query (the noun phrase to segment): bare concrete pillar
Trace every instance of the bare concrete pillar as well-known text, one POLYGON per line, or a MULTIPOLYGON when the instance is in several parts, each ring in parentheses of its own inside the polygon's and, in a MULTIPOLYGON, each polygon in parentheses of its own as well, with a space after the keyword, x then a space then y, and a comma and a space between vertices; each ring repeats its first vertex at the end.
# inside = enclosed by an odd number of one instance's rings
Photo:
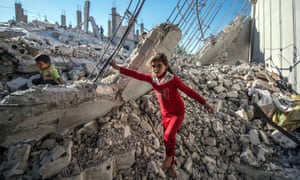
POLYGON ((85 1, 84 12, 84 30, 87 34, 88 31, 88 27, 89 17, 90 4, 90 1, 88 0, 85 1))
MULTIPOLYGON (((139 33, 140 35, 139 30, 136 30, 136 33, 134 37, 135 43, 137 44, 139 40, 139 33)), ((141 32, 141 34, 142 34, 142 33, 141 32)))
POLYGON ((79 10, 77 10, 77 27, 80 31, 82 28, 82 12, 79 10))
POLYGON ((130 38, 131 37, 131 40, 135 41, 138 37, 139 35, 140 34, 136 34, 135 25, 133 25, 130 30, 129 37, 130 38), (131 33, 131 36, 130 35, 131 33))
POLYGON ((15 3, 15 11, 16 21, 19 22, 23 21, 23 11, 21 3, 15 3))
POLYGON ((134 23, 131 29, 131 33, 132 31, 133 35, 135 35, 136 27, 135 29, 135 25, 134 23))
POLYGON ((24 9, 22 7, 21 3, 15 3, 15 11, 16 21, 18 22, 22 22, 26 23, 28 22, 28 18, 27 15, 24 15, 24 9))
POLYGON ((140 26, 140 32, 143 33, 144 31, 144 23, 141 23, 140 26))
POLYGON ((27 23, 28 22, 28 18, 26 14, 25 16, 24 9, 22 7, 22 22, 27 23))
POLYGON ((108 24, 108 35, 107 33, 109 39, 110 38, 112 37, 112 23, 109 19, 108 24))
POLYGON ((27 15, 23 15, 23 22, 27 24, 28 22, 28 16, 27 15))
POLYGON ((61 25, 62 27, 66 27, 66 17, 63 13, 61 16, 61 25))
POLYGON ((116 19, 117 17, 116 9, 114 6, 112 9, 112 24, 111 25, 112 29, 112 33, 114 33, 116 29, 117 25, 116 19))

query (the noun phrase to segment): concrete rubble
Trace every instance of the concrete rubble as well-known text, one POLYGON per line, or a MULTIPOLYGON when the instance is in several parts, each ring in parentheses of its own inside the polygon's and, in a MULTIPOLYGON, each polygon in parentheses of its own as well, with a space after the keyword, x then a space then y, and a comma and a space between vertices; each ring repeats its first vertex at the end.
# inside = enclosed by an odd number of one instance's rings
POLYGON ((215 62, 223 64, 229 64, 233 65, 237 60, 241 61, 248 62, 249 56, 249 40, 250 18, 245 18, 247 17, 241 15, 237 16, 235 20, 224 28, 222 31, 215 36, 211 35, 201 48, 198 54, 199 58, 198 60, 203 64, 207 64, 208 65, 215 62))
MULTIPOLYGON (((167 175, 160 167, 160 162, 164 159, 163 132, 158 103, 150 87, 140 82, 121 76, 115 71, 111 71, 97 84, 91 82, 84 78, 72 82, 62 86, 35 86, 23 91, 8 89, 7 82, 18 77, 13 70, 14 63, 23 65, 22 72, 33 72, 32 54, 16 52, 1 39, 1 54, 7 59, 1 58, 1 67, 5 66, 6 71, 1 71, 2 91, 0 118, 1 143, 0 150, 0 179, 114 179, 168 179, 167 175), (9 75, 11 79, 5 79, 3 74, 9 75), (13 91, 7 94, 8 90, 13 91)), ((139 60, 151 57, 158 50, 164 52, 172 59, 172 70, 182 78, 184 82, 200 93, 215 106, 217 112, 213 115, 207 113, 203 107, 183 94, 186 106, 186 115, 182 126, 177 135, 177 169, 179 173, 179 179, 296 179, 300 176, 300 154, 299 147, 294 145, 277 132, 256 114, 251 99, 248 95, 249 83, 256 82, 271 93, 281 91, 264 70, 263 64, 251 64, 237 62, 233 65, 215 64, 204 66, 198 63, 197 57, 189 56, 171 56, 170 49, 174 49, 180 37, 180 33, 174 26, 160 25, 150 33, 149 38, 139 50, 131 54, 128 61, 117 58, 117 62, 142 71, 146 71, 145 62, 139 60)), ((53 53, 53 59, 64 68, 68 61, 85 63, 80 58, 70 54, 69 49, 62 48, 59 55, 53 53)), ((92 53, 87 56, 86 60, 95 64, 92 53)), ((40 44, 44 43, 46 38, 40 38, 40 44)), ((14 41, 7 44, 15 44, 21 41, 14 41)), ((39 51, 42 46, 33 46, 39 51)), ((19 30, 16 32, 28 33, 19 30)))
MULTIPOLYGON (((71 128, 98 118, 107 113, 114 107, 121 105, 125 101, 136 98, 150 90, 150 87, 143 84, 135 80, 121 79, 119 83, 111 84, 118 76, 115 72, 111 72, 97 84, 83 76, 81 80, 66 80, 66 85, 60 86, 51 86, 47 87, 41 86, 32 86, 32 88, 21 91, 16 91, 25 82, 30 85, 30 79, 22 78, 19 77, 7 82, 8 89, 13 92, 3 97, 0 104, 5 110, 0 114, 1 124, 0 128, 3 133, 0 139, 0 143, 5 146, 23 139, 32 138, 39 138, 50 132, 61 132, 66 129, 71 128), (24 106, 21 110, 17 110, 19 106, 24 106), (134 87, 140 86, 138 90, 134 87), (121 97, 116 95, 121 94, 121 97)), ((172 51, 170 50, 175 48, 181 36, 179 29, 176 26, 165 24, 155 27, 149 35, 148 40, 139 48, 139 53, 135 52, 126 60, 116 57, 119 63, 125 64, 128 60, 131 65, 137 67, 142 70, 146 70, 146 59, 150 58, 158 49, 169 57, 172 51)), ((23 67, 31 62, 33 57, 29 60, 25 61, 22 56, 17 60, 19 65, 23 67)), ((70 64, 73 58, 79 58, 65 53, 57 57, 68 56, 70 60, 64 62, 67 67, 67 62, 70 64)), ((84 57, 81 60, 85 67, 89 65, 89 60, 84 57)), ((3 54, 13 54, 5 45, 3 54)), ((81 74, 81 71, 76 71, 74 76, 81 74)), ((30 54, 25 53, 25 56, 30 56, 30 54)), ((54 54, 54 59, 58 56, 54 54)), ((94 66, 98 62, 93 62, 94 66)), ((59 61, 54 63, 59 64, 59 61)), ((74 71, 72 69, 69 73, 74 71)))

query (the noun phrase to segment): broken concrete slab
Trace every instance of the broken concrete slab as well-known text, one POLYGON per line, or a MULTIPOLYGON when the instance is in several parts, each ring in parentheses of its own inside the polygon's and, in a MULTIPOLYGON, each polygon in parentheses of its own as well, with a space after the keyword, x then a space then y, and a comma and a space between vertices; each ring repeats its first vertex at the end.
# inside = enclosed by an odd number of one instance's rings
MULTIPOLYGON (((113 108, 125 102, 138 97, 146 93, 151 87, 146 84, 133 79, 127 80, 123 82, 119 82, 119 85, 108 85, 96 84, 86 81, 77 84, 71 85, 52 86, 40 87, 27 90, 16 96, 6 96, 1 102, 2 105, 16 104, 25 105, 20 111, 15 112, 15 109, 9 109, 0 115, 4 118, 1 123, 3 127, 10 130, 4 132, 0 144, 6 146, 12 143, 29 138, 39 138, 50 132, 61 132, 66 129, 75 127, 80 124, 88 122, 99 118, 107 113, 113 108), (123 99, 116 96, 120 93, 123 99)), ((146 41, 151 42, 151 47, 146 47, 152 50, 146 54, 141 54, 137 51, 136 55, 131 58, 131 65, 141 64, 138 70, 145 70, 148 59, 152 57, 157 52, 163 52, 170 58, 171 55, 181 37, 181 32, 177 26, 169 24, 161 24, 152 30, 149 37, 146 41)), ((142 45, 141 49, 147 50, 142 45)))
POLYGON ((115 175, 116 177, 117 169, 116 164, 116 160, 114 157, 105 161, 105 162, 98 166, 87 169, 78 176, 73 177, 70 179, 79 180, 86 180, 105 179, 114 179, 115 175))
POLYGON ((68 166, 71 160, 72 154, 71 149, 73 145, 73 142, 71 141, 67 141, 65 145, 65 151, 64 156, 61 157, 56 159, 57 158, 52 158, 51 161, 48 162, 44 164, 42 164, 39 170, 39 172, 43 179, 47 179, 52 177, 62 170, 68 166))
MULTIPOLYGON (((170 60, 171 55, 177 44, 181 38, 181 33, 180 29, 176 26, 171 24, 161 24, 153 29, 149 34, 145 42, 141 45, 140 50, 136 56, 134 53, 129 67, 145 73, 149 73, 149 68, 147 65, 148 61, 158 52, 164 53, 170 60)), ((151 89, 150 85, 135 79, 129 78, 126 88, 122 91, 122 98, 126 101, 135 99, 140 96, 144 94, 151 89)))
POLYGON ((246 17, 242 16, 238 16, 233 23, 224 28, 224 30, 215 37, 208 39, 198 53, 199 59, 201 63, 206 65, 214 63, 228 64, 232 65, 236 63, 237 61, 248 62, 249 55, 248 51, 249 45, 247 38, 247 31, 249 34, 249 20, 244 23, 246 17))
POLYGON ((95 86, 83 85, 87 87, 58 87, 52 86, 33 89, 14 95, 6 96, 1 102, 2 105, 17 105, 14 107, 6 107, 6 111, 0 113, 1 119, 1 129, 2 135, 1 144, 5 146, 22 139, 33 138, 39 138, 50 132, 62 131, 70 126, 74 127, 82 123, 91 121, 100 117, 109 112, 114 107, 120 104, 122 102, 115 101, 113 88, 105 91, 96 91, 95 86))

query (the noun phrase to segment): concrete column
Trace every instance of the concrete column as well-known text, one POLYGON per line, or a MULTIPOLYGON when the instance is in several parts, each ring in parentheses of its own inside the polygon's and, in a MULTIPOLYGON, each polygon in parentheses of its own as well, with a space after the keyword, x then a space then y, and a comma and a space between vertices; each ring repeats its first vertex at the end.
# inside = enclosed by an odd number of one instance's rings
POLYGON ((252 6, 251 9, 252 13, 251 11, 251 25, 250 29, 251 27, 250 34, 250 39, 249 54, 249 62, 252 62, 253 61, 252 57, 253 59, 253 53, 254 39, 255 27, 255 23, 256 19, 255 18, 256 10, 256 6, 257 0, 250 0, 252 6))
POLYGON ((108 24, 108 35, 107 33, 109 40, 112 36, 112 23, 109 19, 108 24))
POLYGON ((87 34, 88 31, 88 27, 89 17, 90 4, 90 1, 88 0, 85 1, 84 12, 84 30, 87 34))
POLYGON ((144 23, 141 23, 140 26, 140 32, 143 33, 144 31, 144 23))
POLYGON ((23 12, 21 3, 15 3, 15 12, 16 20, 17 22, 21 22, 23 19, 23 12))
POLYGON ((111 26, 112 30, 111 28, 112 32, 112 35, 115 31, 117 26, 116 17, 117 16, 116 9, 114 6, 112 9, 112 19, 111 26))
POLYGON ((77 13, 77 27, 80 31, 82 28, 82 12, 79 10, 78 9, 76 15, 77 13))
POLYGON ((140 34, 136 34, 135 25, 135 24, 131 27, 129 35, 129 37, 131 37, 131 40, 133 41, 137 40, 136 39, 139 35, 140 34), (131 36, 130 35, 131 33, 133 35, 131 36))
POLYGON ((62 27, 66 27, 66 16, 62 14, 61 17, 61 25, 62 27))
POLYGON ((140 35, 139 30, 136 30, 136 34, 134 39, 136 44, 138 43, 140 35))
POLYGON ((27 15, 23 15, 23 22, 27 24, 28 22, 28 16, 27 15))
POLYGON ((24 10, 22 7, 22 22, 27 23, 28 19, 27 15, 25 15, 24 10))

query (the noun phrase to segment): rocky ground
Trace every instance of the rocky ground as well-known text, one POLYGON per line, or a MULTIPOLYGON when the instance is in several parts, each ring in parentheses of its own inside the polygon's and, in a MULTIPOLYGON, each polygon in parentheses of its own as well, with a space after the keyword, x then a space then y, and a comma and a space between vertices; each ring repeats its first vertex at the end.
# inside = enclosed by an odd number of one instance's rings
MULTIPOLYGON (((238 62, 234 65, 228 65, 216 64, 208 66, 202 66, 196 56, 181 56, 172 58, 172 69, 184 82, 203 95, 216 109, 216 114, 208 114, 201 105, 183 94, 186 106, 186 113, 184 122, 177 135, 177 143, 176 152, 178 179, 228 180, 261 179, 279 180, 284 179, 291 180, 300 179, 300 154, 299 147, 265 122, 263 118, 259 117, 253 106, 253 97, 248 95, 248 89, 255 80, 257 87, 273 93, 280 91, 273 79, 264 71, 263 65, 238 62)), ((136 99, 126 102, 114 108, 107 114, 99 118, 63 131, 62 133, 49 133, 41 138, 23 140, 5 147, 0 147, 0 179, 110 179, 169 179, 167 173, 160 168, 160 164, 164 157, 163 132, 158 104, 152 91, 136 99)), ((85 60, 86 70, 75 73, 68 73, 68 78, 75 81, 86 77, 82 73, 90 72, 96 63, 95 59, 102 55, 105 45, 90 37, 72 31, 50 27, 46 28, 38 24, 28 25, 27 30, 20 28, 0 27, 0 41, 0 82, 1 98, 5 98, 9 92, 18 90, 13 85, 7 86, 8 82, 22 76, 28 76, 37 70, 33 60, 34 55, 42 50, 51 54, 55 63, 66 70, 68 64, 72 63, 72 67, 79 67, 85 60)), ((68 91, 71 97, 75 97, 73 101, 65 106, 61 103, 47 105, 47 107, 67 108, 97 97, 83 88, 80 90, 68 91)), ((33 91, 33 95, 28 97, 28 102, 34 102, 44 94, 33 91)), ((42 121, 35 124, 29 124, 34 130, 35 126, 47 126, 42 121)), ((22 122, 22 110, 20 105, 19 110, 21 115, 13 117, 22 122)), ((14 112, 0 109, 1 117, 10 115, 3 112, 14 112)), ((35 87, 40 92, 46 92, 43 88, 35 87)), ((47 123, 55 124, 58 120, 54 119, 47 123)), ((84 87, 94 85, 88 84, 80 84, 84 87)), ((13 116, 4 118, 9 122, 13 116)), ((0 122, 0 131, 5 129, 0 122)), ((114 79, 113 83, 119 83, 118 79, 114 79)), ((58 96, 70 100, 68 96, 58 96)))
MULTIPOLYGON (((203 66, 197 65, 195 57, 177 57, 173 62, 173 69, 186 83, 206 97, 216 108, 216 113, 212 115, 207 113, 203 107, 188 97, 183 95, 186 105, 186 114, 184 122, 177 135, 177 145, 176 155, 177 161, 178 179, 225 179, 229 180, 242 179, 287 179, 294 180, 300 178, 300 154, 299 147, 288 144, 288 140, 281 140, 282 135, 277 136, 272 127, 266 124, 264 120, 256 114, 250 98, 247 93, 249 83, 258 78, 262 87, 267 87, 270 92, 279 92, 278 88, 263 78, 265 74, 262 65, 251 65, 243 63, 231 66, 227 65, 219 65, 203 66)), ((167 174, 160 167, 160 163, 164 158, 164 147, 162 141, 162 127, 158 104, 152 91, 134 101, 130 101, 119 107, 114 109, 103 117, 59 134, 52 133, 39 140, 27 140, 1 149, 0 161, 1 179, 168 179, 167 174)))

